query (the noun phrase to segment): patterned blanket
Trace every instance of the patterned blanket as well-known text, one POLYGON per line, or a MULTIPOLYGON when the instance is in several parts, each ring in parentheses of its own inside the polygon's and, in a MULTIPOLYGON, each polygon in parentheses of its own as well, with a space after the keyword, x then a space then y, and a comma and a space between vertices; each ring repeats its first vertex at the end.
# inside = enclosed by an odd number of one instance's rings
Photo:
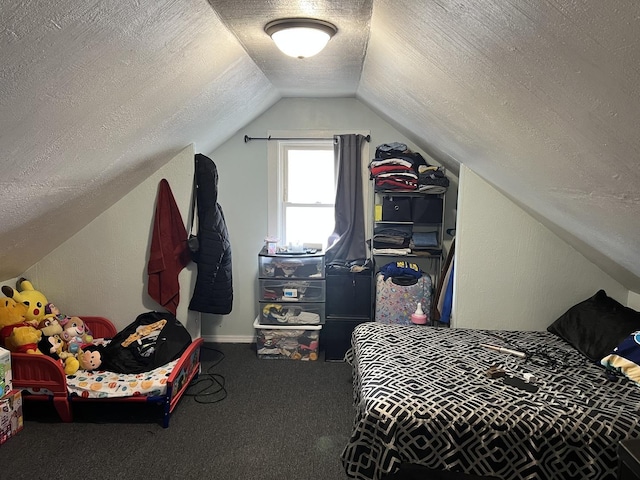
POLYGON ((167 381, 178 360, 174 360, 165 365, 144 373, 128 374, 123 374, 104 371, 78 371, 76 375, 67 376, 67 386, 70 394, 76 395, 86 398, 118 398, 132 396, 146 396, 151 397, 165 395, 167 390, 167 381))
MULTIPOLYGON (((115 373, 101 370, 89 371, 79 370, 76 374, 67 376, 67 388, 70 395, 75 395, 85 398, 120 398, 134 396, 141 396, 152 397, 165 395, 167 391, 167 381, 178 360, 174 360, 165 365, 144 373, 130 374, 115 373)), ((50 390, 43 388, 25 388, 28 392, 38 395, 53 395, 50 390)))
POLYGON ((623 378, 609 378, 602 367, 592 363, 562 340, 548 332, 517 332, 388 325, 371 322, 356 326, 347 359, 353 367, 354 395, 356 414, 352 435, 342 454, 342 460, 348 477, 364 480, 379 480, 384 474, 396 472, 401 463, 419 464, 429 468, 513 480, 582 479, 615 480, 617 471, 617 449, 619 440, 640 437, 640 386, 623 378), (491 350, 481 343, 508 348, 527 354, 524 358, 491 350), (504 377, 490 378, 490 367, 505 373, 504 377))

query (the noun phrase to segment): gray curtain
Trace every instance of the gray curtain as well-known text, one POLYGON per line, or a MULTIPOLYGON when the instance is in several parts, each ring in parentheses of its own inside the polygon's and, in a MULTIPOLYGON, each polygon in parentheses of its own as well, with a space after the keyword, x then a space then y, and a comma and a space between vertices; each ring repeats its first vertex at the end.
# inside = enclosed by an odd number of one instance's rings
POLYGON ((366 246, 361 165, 361 146, 366 137, 356 134, 334 135, 334 154, 337 165, 337 185, 335 205, 335 224, 334 231, 330 237, 325 257, 326 262, 338 261, 347 262, 366 258, 367 254, 366 246))

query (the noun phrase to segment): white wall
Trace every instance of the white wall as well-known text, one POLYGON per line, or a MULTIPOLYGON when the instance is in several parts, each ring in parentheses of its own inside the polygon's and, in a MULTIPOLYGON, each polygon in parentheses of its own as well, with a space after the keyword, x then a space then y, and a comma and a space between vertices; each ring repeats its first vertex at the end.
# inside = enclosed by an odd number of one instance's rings
MULTIPOLYGON (((168 180, 186 224, 188 213, 193 171, 193 156, 198 150, 192 144, 65 243, 24 273, 28 279, 65 313, 80 315, 102 315, 111 318, 119 328, 126 326, 140 313, 161 308, 147 296, 147 263, 158 182, 164 177, 168 180)), ((355 98, 324 99, 290 99, 280 101, 213 152, 201 152, 211 157, 218 168, 219 178, 218 200, 224 212, 232 246, 234 298, 233 312, 225 316, 202 314, 202 336, 208 341, 251 342, 254 336, 253 322, 258 312, 257 289, 257 256, 267 234, 267 141, 244 142, 244 134, 262 138, 271 130, 297 130, 302 135, 309 130, 371 131, 371 153, 377 144, 398 140, 419 151, 414 144, 355 98)), ((192 263, 180 274, 181 300, 177 314, 193 336, 200 333, 200 313, 186 311, 196 276, 196 265, 192 263)), ((437 163, 424 155, 430 163, 437 163)), ((455 200, 455 187, 452 194, 455 200)))
MULTIPOLYGON (((305 130, 342 130, 346 133, 369 130, 371 135, 370 153, 374 154, 376 145, 397 140, 423 153, 410 141, 358 100, 353 98, 328 98, 316 99, 288 98, 281 100, 209 155, 217 165, 220 177, 218 199, 224 211, 232 245, 234 293, 233 311, 227 316, 202 315, 202 332, 205 339, 224 341, 251 341, 254 333, 252 325, 258 313, 257 286, 257 256, 268 234, 267 185, 267 163, 268 141, 255 141, 244 143, 244 134, 254 137, 266 137, 269 131, 286 130, 298 131, 300 136, 305 136, 305 130)), ((431 163, 437 164, 425 154, 425 158, 431 163)), ((368 159, 363 159, 363 166, 368 164, 368 159)), ((452 192, 455 199, 455 187, 452 192)))
MULTIPOLYGON (((623 304, 640 304, 635 297, 476 175, 463 167, 464 190, 460 192, 458 210, 456 290, 453 325, 458 327, 543 329, 570 306, 590 296, 601 287, 623 304)), ((146 294, 147 278, 146 268, 158 182, 164 177, 168 180, 186 223, 188 212, 193 171, 193 155, 197 150, 192 144, 68 241, 24 273, 48 298, 69 314, 102 315, 112 318, 118 327, 123 328, 140 313, 161 308, 146 294)), ((400 141, 419 151, 414 144, 356 99, 283 99, 213 152, 203 152, 213 159, 219 171, 219 201, 224 211, 232 243, 234 298, 233 312, 227 316, 202 315, 202 335, 206 340, 251 342, 254 334, 252 324, 257 314, 257 255, 267 234, 267 141, 244 142, 243 136, 262 137, 270 130, 318 130, 342 129, 346 131, 371 131, 371 151, 382 142, 400 141)), ((178 315, 194 336, 200 331, 200 314, 187 311, 197 267, 192 263, 180 274, 181 298, 178 315)), ((447 197, 448 228, 453 226, 452 214, 456 204, 457 183, 453 182, 447 197)))
MULTIPOLYGON (((41 291, 65 313, 73 315, 99 315, 109 317, 119 329, 125 327, 141 313, 152 310, 163 310, 147 293, 147 264, 158 186, 161 179, 166 177, 186 225, 189 208, 193 173, 194 145, 183 148, 180 153, 61 246, 25 272, 23 276, 31 280, 35 288, 41 291)), ((180 301, 177 316, 187 327, 192 336, 200 336, 199 313, 186 311, 195 280, 195 264, 192 263, 180 273, 180 301)))
POLYGON ((463 165, 460 172, 457 223, 454 313, 453 326, 471 328, 543 330, 571 306, 591 296, 599 289, 604 289, 609 295, 625 305, 630 300, 628 290, 603 272, 477 175, 463 165))
POLYGON ((628 299, 627 306, 636 310, 640 310, 640 295, 639 293, 631 292, 630 290, 628 299))

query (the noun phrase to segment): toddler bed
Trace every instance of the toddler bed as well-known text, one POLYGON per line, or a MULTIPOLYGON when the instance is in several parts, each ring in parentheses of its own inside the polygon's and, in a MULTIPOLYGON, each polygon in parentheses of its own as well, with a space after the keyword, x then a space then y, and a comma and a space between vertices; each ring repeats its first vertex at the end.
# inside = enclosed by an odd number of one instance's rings
MULTIPOLYGON (((70 402, 79 401, 106 401, 151 402, 163 405, 162 426, 168 428, 171 414, 191 382, 200 370, 200 349, 203 342, 202 337, 192 341, 179 358, 151 371, 137 374, 121 374, 98 370, 92 371, 79 370, 75 375, 66 375, 60 362, 46 355, 35 355, 19 353, 11 353, 13 384, 14 388, 26 391, 25 399, 42 400, 52 400, 55 408, 63 422, 71 422, 73 418, 70 402)), ((111 339, 118 333, 111 321, 104 317, 85 316, 81 317, 96 339, 111 339)))
MULTIPOLYGON (((640 437, 640 385, 620 375, 614 375, 551 331, 526 332, 455 329, 383 324, 371 322, 356 326, 352 335, 352 347, 345 358, 353 367, 355 417, 352 434, 341 456, 347 475, 358 480, 379 480, 397 472, 402 464, 420 465, 428 469, 510 480, 583 479, 616 480, 618 442, 623 439, 640 437), (522 357, 485 348, 483 344, 507 348, 526 354, 522 357)), ((599 329, 602 338, 607 328, 602 323, 599 329)))

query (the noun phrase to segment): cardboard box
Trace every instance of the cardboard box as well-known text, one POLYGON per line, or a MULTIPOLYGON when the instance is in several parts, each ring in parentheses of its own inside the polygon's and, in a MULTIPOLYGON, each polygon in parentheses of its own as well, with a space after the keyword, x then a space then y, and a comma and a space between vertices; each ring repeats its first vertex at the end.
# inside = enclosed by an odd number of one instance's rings
POLYGON ((23 417, 22 396, 20 390, 12 390, 7 394, 0 398, 0 445, 4 443, 10 438, 15 435, 23 429, 23 417))
POLYGON ((12 390, 12 383, 11 360, 11 355, 9 351, 1 347, 0 348, 0 397, 8 393, 12 390))

